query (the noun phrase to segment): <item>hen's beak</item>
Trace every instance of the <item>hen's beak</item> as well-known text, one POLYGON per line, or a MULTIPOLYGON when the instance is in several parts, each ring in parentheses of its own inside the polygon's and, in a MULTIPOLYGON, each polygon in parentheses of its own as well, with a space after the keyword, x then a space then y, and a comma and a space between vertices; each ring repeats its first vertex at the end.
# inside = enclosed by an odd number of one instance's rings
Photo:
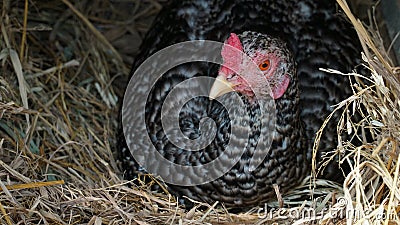
POLYGON ((233 88, 233 84, 226 80, 226 78, 222 75, 218 75, 211 88, 209 94, 209 99, 211 100, 230 92, 235 91, 233 88))

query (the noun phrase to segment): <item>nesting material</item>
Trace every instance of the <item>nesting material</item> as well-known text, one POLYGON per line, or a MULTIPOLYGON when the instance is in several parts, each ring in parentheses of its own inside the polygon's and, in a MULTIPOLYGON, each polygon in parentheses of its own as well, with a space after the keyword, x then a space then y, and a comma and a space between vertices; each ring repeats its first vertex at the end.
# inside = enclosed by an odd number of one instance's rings
POLYGON ((0 29, 0 183, 0 224, 208 224, 266 224, 274 223, 303 224, 318 221, 323 224, 350 223, 365 221, 372 223, 384 221, 386 225, 399 220, 397 215, 400 198, 399 179, 400 104, 398 97, 400 92, 399 67, 395 67, 386 54, 379 37, 373 29, 368 30, 355 18, 342 0, 337 0, 356 28, 364 48, 364 66, 369 71, 366 75, 355 74, 350 71, 333 71, 323 67, 334 75, 357 77, 353 96, 337 105, 338 110, 345 112, 337 131, 353 133, 352 137, 365 141, 365 132, 372 132, 372 141, 356 147, 348 141, 340 139, 338 151, 347 154, 340 159, 352 163, 352 170, 342 186, 310 176, 304 180, 302 185, 278 201, 238 214, 232 213, 218 202, 212 205, 194 201, 194 208, 185 209, 165 190, 160 193, 151 192, 148 183, 161 184, 151 176, 141 176, 137 182, 123 180, 114 156, 117 123, 119 86, 117 81, 126 81, 130 64, 152 19, 161 8, 160 1, 75 1, 69 0, 55 1, 4 1, 1 6, 0 29), (353 111, 359 111, 363 117, 361 122, 353 122, 353 111), (347 217, 337 214, 344 211, 349 213, 347 217))

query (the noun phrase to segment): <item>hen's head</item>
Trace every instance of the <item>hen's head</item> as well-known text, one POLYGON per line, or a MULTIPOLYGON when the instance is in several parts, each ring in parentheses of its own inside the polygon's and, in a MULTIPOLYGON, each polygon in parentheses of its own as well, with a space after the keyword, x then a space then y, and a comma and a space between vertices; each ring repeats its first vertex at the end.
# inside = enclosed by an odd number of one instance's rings
POLYGON ((274 99, 278 99, 282 97, 288 88, 290 83, 293 79, 295 73, 294 68, 294 61, 292 56, 285 43, 279 39, 267 35, 254 32, 247 31, 239 35, 232 33, 226 41, 221 53, 223 60, 223 64, 220 69, 217 79, 210 91, 210 98, 215 98, 231 91, 237 91, 251 98, 255 97, 252 88, 268 90, 268 84, 272 92, 271 95, 274 99), (265 76, 261 80, 260 76, 265 76))

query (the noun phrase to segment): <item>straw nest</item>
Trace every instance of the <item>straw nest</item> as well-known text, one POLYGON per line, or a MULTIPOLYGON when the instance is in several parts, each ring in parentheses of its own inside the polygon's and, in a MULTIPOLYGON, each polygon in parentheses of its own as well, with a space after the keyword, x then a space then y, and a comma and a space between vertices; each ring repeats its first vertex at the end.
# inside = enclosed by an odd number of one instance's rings
MULTIPOLYGON (((307 178, 302 186, 276 202, 238 214, 231 213, 221 204, 208 205, 197 201, 192 209, 183 209, 169 193, 152 193, 147 185, 128 185, 131 181, 123 181, 114 156, 119 88, 112 84, 114 80, 126 80, 129 67, 152 18, 161 8, 160 1, 72 1, 68 0, 36 1, 21 1, 2 1, 0 24, 1 31, 0 52, 1 73, 0 80, 0 214, 0 224, 223 224, 253 224, 288 223, 305 224, 317 221, 326 224, 363 222, 393 224, 398 218, 400 196, 399 181, 400 104, 398 100, 400 88, 398 77, 400 68, 393 65, 385 52, 378 35, 373 30, 367 30, 351 13, 344 2, 338 1, 357 31, 364 48, 363 65, 370 72, 364 76, 346 71, 335 71, 323 68, 337 76, 353 76, 357 78, 353 86, 355 94, 335 107, 343 113, 342 121, 338 125, 338 133, 349 132, 353 137, 365 141, 364 133, 371 132, 374 141, 356 147, 348 140, 341 140, 335 153, 347 153, 340 160, 352 162, 352 171, 341 186, 323 180, 307 178), (359 111, 364 118, 360 122, 353 122, 353 111, 359 111), (306 201, 303 197, 312 193, 313 197, 306 201)), ((150 176, 145 179, 157 181, 150 176)))

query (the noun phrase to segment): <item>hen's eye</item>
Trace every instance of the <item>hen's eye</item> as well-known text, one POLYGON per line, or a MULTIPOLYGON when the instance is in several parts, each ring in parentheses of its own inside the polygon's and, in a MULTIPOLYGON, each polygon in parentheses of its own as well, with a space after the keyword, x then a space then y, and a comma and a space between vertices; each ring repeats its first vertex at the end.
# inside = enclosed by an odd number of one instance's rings
POLYGON ((260 64, 259 65, 260 70, 264 71, 269 69, 270 67, 270 60, 266 60, 264 61, 260 64))

